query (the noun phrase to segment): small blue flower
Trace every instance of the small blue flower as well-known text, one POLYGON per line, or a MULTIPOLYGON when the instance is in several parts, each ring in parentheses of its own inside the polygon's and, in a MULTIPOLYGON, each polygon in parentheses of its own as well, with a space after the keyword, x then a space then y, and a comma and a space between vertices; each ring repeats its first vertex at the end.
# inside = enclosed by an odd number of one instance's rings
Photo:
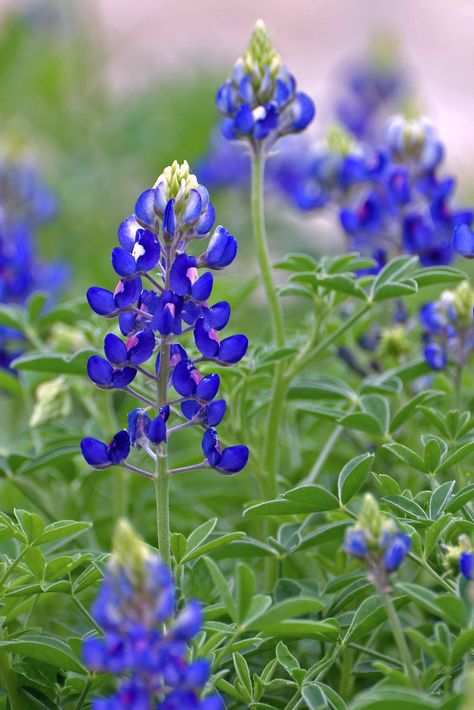
POLYGON ((460 570, 462 574, 467 580, 472 581, 474 578, 474 553, 465 551, 461 553, 459 560, 459 564, 460 570))
POLYGON ((206 252, 199 259, 199 264, 214 269, 221 269, 226 267, 232 263, 236 256, 238 248, 237 240, 222 226, 218 226, 211 237, 206 252))
POLYGON ((245 467, 247 463, 249 455, 248 447, 241 445, 226 447, 222 451, 216 429, 211 427, 205 431, 202 442, 202 448, 204 455, 210 466, 225 474, 237 473, 245 467))
POLYGON ((396 571, 400 566, 404 560, 411 546, 411 540, 407 534, 397 532, 389 542, 383 558, 383 562, 386 573, 390 573, 396 571))
POLYGON ((176 592, 170 572, 155 555, 150 554, 124 521, 117 528, 114 551, 92 610, 93 617, 104 630, 104 639, 87 637, 83 646, 84 661, 92 672, 126 676, 114 696, 94 700, 93 708, 123 710, 130 708, 148 710, 152 708, 176 708, 180 710, 223 710, 223 703, 217 694, 201 699, 202 692, 210 677, 210 664, 204 659, 197 659, 188 664, 185 658, 188 643, 200 632, 203 618, 201 605, 192 600, 174 616, 176 601, 176 592))
POLYGON ((114 317, 134 304, 139 299, 142 289, 142 280, 138 277, 130 280, 120 280, 115 288, 114 292, 98 287, 92 287, 87 290, 87 300, 92 310, 98 314, 109 318, 114 317))
POLYGON ((349 529, 346 534, 344 541, 344 549, 349 555, 357 557, 361 559, 366 559, 368 552, 368 548, 366 535, 363 529, 349 529))
POLYGON ((453 246, 455 251, 465 258, 474 258, 474 233, 468 224, 460 224, 455 228, 453 240, 453 246))
POLYGON ((114 465, 118 465, 128 457, 130 450, 130 438, 127 431, 123 430, 116 434, 108 445, 96 439, 89 437, 84 438, 81 442, 81 449, 83 456, 86 461, 92 468, 101 469, 114 465))
POLYGON ((134 379, 137 373, 136 369, 131 367, 115 368, 106 360, 98 356, 91 356, 88 361, 87 366, 87 370, 89 377, 99 388, 106 389, 119 389, 127 387, 134 379))

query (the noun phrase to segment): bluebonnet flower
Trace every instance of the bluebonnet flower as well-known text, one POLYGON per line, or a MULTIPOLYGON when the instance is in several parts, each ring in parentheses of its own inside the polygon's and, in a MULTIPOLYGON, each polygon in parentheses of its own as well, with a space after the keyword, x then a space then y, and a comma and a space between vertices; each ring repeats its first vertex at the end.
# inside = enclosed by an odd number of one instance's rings
POLYGON ((474 231, 466 224, 460 224, 455 229, 453 239, 453 246, 455 251, 465 258, 474 258, 474 231))
POLYGON ((420 321, 424 329, 423 337, 424 343, 424 357, 429 366, 434 370, 444 370, 448 365, 448 359, 452 360, 457 368, 462 368, 468 360, 474 348, 474 292, 467 281, 460 284, 455 291, 444 291, 438 300, 424 305, 420 312, 420 321))
POLYGON ((256 25, 246 52, 235 64, 231 77, 218 90, 216 100, 217 108, 225 118, 222 125, 222 132, 226 138, 248 141, 255 149, 264 142, 267 148, 283 135, 301 132, 307 127, 314 117, 315 109, 313 101, 307 94, 297 91, 296 80, 289 72, 276 52, 263 22, 259 20, 256 25))
POLYGON ((455 186, 455 180, 438 175, 444 152, 443 147, 433 127, 426 120, 408 121, 399 116, 392 119, 387 126, 385 146, 386 158, 383 169, 371 176, 365 187, 349 198, 340 211, 340 221, 351 247, 369 255, 382 252, 388 257, 401 253, 417 254, 422 265, 431 266, 450 263, 454 255, 452 234, 457 225, 470 224, 473 215, 472 210, 463 209, 459 210, 453 209, 450 203, 455 186))
MULTIPOLYGON (((41 290, 54 297, 64 285, 68 274, 66 266, 61 262, 44 262, 39 258, 36 247, 37 229, 54 218, 57 210, 57 200, 55 194, 45 185, 37 171, 26 162, 0 159, 0 303, 23 305, 34 291, 41 290)), ((0 331, 0 366, 9 370, 11 361, 21 354, 25 347, 23 335, 15 329, 1 326, 0 331)))
MULTIPOLYGON (((196 425, 205 429, 204 438, 220 423, 226 411, 226 401, 217 398, 221 379, 217 373, 200 373, 200 362, 207 361, 227 365, 237 363, 246 353, 248 342, 244 335, 236 334, 221 338, 220 334, 230 319, 230 305, 225 301, 209 304, 214 281, 210 270, 223 270, 235 260, 238 247, 236 239, 221 225, 213 229, 215 213, 207 191, 190 172, 186 162, 180 165, 176 162, 162 173, 153 187, 140 195, 135 206, 135 213, 121 223, 118 232, 119 246, 112 250, 112 266, 121 279, 113 291, 98 287, 91 287, 86 295, 93 311, 107 318, 118 317, 121 334, 108 333, 104 341, 104 357, 95 354, 88 361, 87 369, 90 379, 101 389, 120 389, 135 397, 142 406, 131 411, 128 418, 128 431, 118 433, 109 446, 92 438, 83 439, 81 447, 84 458, 92 467, 100 469, 117 464, 153 479, 157 475, 131 465, 127 460, 131 447, 144 451, 153 461, 164 455, 169 436, 185 427, 196 425), (176 339, 191 330, 199 355, 193 358, 176 339), (170 428, 168 424, 171 404, 180 404, 182 423, 170 428), (186 252, 190 242, 206 238, 210 240, 197 256, 186 252), (133 389, 141 375, 145 378, 147 389, 133 389), (157 393, 165 391, 165 395, 147 396, 151 382, 157 393), (167 394, 172 386, 179 398, 172 400, 167 394)), ((228 447, 221 452, 216 434, 213 452, 207 447, 202 460, 190 469, 212 467, 224 474, 239 472, 247 463, 248 449, 243 446, 228 447)))
POLYGON ((366 494, 356 525, 350 528, 346 532, 344 543, 344 550, 350 555, 362 560, 366 565, 370 579, 384 590, 387 585, 387 576, 397 570, 403 562, 411 546, 411 540, 409 536, 398 530, 394 521, 381 514, 377 503, 371 494, 366 494))
POLYGON ((201 629, 202 611, 199 603, 190 600, 175 616, 176 594, 174 583, 169 570, 156 555, 151 554, 125 521, 119 521, 114 540, 114 550, 91 613, 104 633, 103 639, 89 637, 84 641, 83 652, 85 662, 92 672, 104 672, 126 676, 113 697, 93 700, 92 710, 223 710, 223 703, 218 694, 200 698, 210 676, 210 665, 204 658, 187 662, 188 646, 201 629))
POLYGON ((336 104, 336 114, 338 119, 345 128, 360 141, 373 144, 379 137, 380 130, 389 115, 400 108, 401 103, 407 98, 409 91, 407 77, 386 37, 376 43, 368 56, 352 63, 343 72, 338 83, 339 88, 336 104))
POLYGON ((474 554, 471 542, 466 535, 459 536, 457 545, 442 545, 442 548, 445 553, 444 566, 449 573, 455 575, 459 573, 466 579, 471 582, 474 578, 474 554))

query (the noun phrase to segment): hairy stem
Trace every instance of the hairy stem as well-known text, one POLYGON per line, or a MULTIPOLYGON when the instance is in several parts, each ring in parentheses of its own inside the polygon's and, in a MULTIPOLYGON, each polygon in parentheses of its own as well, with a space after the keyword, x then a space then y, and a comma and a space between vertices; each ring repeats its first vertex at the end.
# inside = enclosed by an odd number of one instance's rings
MULTIPOLYGON (((274 341, 276 348, 284 347, 285 342, 285 336, 283 316, 273 276, 268 246, 265 225, 263 192, 265 160, 262 148, 257 146, 252 162, 251 206, 257 256, 267 300, 270 308, 274 341)), ((263 448, 263 466, 265 477, 263 485, 265 494, 270 497, 278 496, 278 448, 279 426, 284 404, 286 388, 283 376, 283 363, 276 364, 273 380, 272 391, 263 448)))

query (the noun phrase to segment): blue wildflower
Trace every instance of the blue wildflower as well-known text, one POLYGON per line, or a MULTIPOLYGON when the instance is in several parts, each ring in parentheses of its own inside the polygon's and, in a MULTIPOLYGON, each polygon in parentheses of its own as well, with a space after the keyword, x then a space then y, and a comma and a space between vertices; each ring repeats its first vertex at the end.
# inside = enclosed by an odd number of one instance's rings
POLYGON ((169 570, 156 555, 151 554, 125 521, 119 521, 114 540, 114 550, 91 613, 104 633, 103 638, 86 638, 83 648, 84 661, 91 671, 126 676, 113 697, 93 700, 93 710, 149 709, 210 710, 223 710, 224 704, 217 694, 202 699, 201 695, 210 677, 210 665, 204 658, 187 662, 188 646, 200 630, 202 623, 201 605, 192 600, 175 615, 176 595, 174 583, 169 570))
POLYGON ((219 88, 216 97, 217 108, 225 118, 221 128, 225 138, 249 141, 254 147, 263 142, 268 146, 284 135, 303 131, 313 119, 315 112, 314 103, 307 94, 297 91, 296 80, 289 72, 274 49, 263 21, 257 21, 247 51, 236 63, 230 79, 219 88))
POLYGON ((474 348, 474 318, 473 314, 474 302, 474 293, 468 282, 463 282, 453 291, 444 291, 438 300, 424 305, 420 311, 420 322, 423 327, 424 353, 425 360, 433 370, 445 370, 450 358, 458 368, 462 368, 468 360, 474 348))
MULTIPOLYGON (((156 475, 125 462, 131 447, 142 450, 154 461, 164 453, 170 435, 186 426, 197 425, 208 431, 220 423, 226 411, 225 400, 216 400, 221 379, 217 373, 202 374, 196 365, 204 360, 214 361, 222 365, 231 365, 241 360, 248 347, 247 338, 242 334, 220 337, 230 318, 230 305, 225 301, 209 304, 214 282, 211 270, 221 270, 233 263, 238 251, 237 240, 222 225, 213 229, 215 214, 207 189, 190 173, 188 164, 175 162, 163 172, 153 187, 140 195, 135 205, 135 212, 121 223, 118 230, 119 247, 112 250, 112 264, 120 279, 114 291, 92 286, 86 295, 93 311, 107 318, 118 317, 121 336, 110 332, 104 339, 104 357, 95 354, 88 360, 87 371, 90 378, 100 389, 122 389, 146 406, 133 409, 128 415, 128 431, 116 436, 110 445, 88 438, 83 440, 82 451, 87 462, 96 469, 117 464, 151 478, 156 475), (140 385, 141 375, 148 383, 165 383, 166 397, 161 401, 150 399, 140 385), (171 402, 181 405, 182 424, 169 426, 170 401, 167 393, 171 385, 179 397, 171 402), (197 357, 188 354, 176 338, 189 331, 193 332, 195 344, 199 353, 197 357), (210 237, 207 246, 198 257, 187 252, 190 242, 210 237), (166 355, 166 370, 162 367, 166 355)), ((248 459, 248 449, 242 446, 226 448, 221 453, 217 438, 213 451, 199 467, 208 467, 210 457, 218 470, 234 473, 243 468, 248 459)))
POLYGON ((409 536, 398 530, 393 520, 389 519, 380 513, 377 501, 368 493, 364 498, 363 504, 359 514, 357 524, 346 531, 344 543, 344 549, 349 555, 364 561, 367 566, 369 576, 377 584, 386 585, 386 576, 397 570, 403 562, 411 546, 411 540, 409 536))

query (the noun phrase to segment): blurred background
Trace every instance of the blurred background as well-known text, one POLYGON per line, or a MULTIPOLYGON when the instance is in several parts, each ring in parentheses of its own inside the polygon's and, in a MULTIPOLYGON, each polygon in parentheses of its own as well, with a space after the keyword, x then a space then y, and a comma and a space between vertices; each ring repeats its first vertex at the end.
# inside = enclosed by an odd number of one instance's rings
MULTIPOLYGON (((68 291, 74 296, 93 281, 112 284, 109 256, 118 223, 131 212, 137 195, 175 158, 188 160, 193 168, 208 149, 210 132, 217 123, 214 99, 216 88, 229 74, 236 57, 244 50, 256 18, 264 17, 277 47, 302 88, 316 100, 318 115, 311 131, 320 137, 334 118, 334 103, 347 66, 365 56, 377 36, 379 44, 396 47, 397 59, 409 83, 415 110, 433 119, 447 148, 446 168, 459 176, 461 197, 468 198, 473 177, 474 137, 471 126, 474 100, 471 89, 474 60, 474 3, 469 0, 400 0, 396 3, 377 0, 332 0, 294 0, 291 4, 269 0, 241 0, 238 4, 209 0, 193 3, 183 0, 136 0, 132 3, 109 0, 11 0, 0 0, 0 57, 1 155, 24 159, 38 168, 47 184, 58 194, 58 216, 39 230, 39 251, 47 258, 63 258, 72 265, 68 291)), ((290 215, 279 229, 273 208, 269 213, 276 254, 303 243, 311 251, 318 251, 318 231, 311 216, 290 215)), ((250 240, 246 191, 217 194, 218 220, 238 235, 245 255, 250 240)), ((240 268, 248 271, 248 262, 240 259, 240 268)))

